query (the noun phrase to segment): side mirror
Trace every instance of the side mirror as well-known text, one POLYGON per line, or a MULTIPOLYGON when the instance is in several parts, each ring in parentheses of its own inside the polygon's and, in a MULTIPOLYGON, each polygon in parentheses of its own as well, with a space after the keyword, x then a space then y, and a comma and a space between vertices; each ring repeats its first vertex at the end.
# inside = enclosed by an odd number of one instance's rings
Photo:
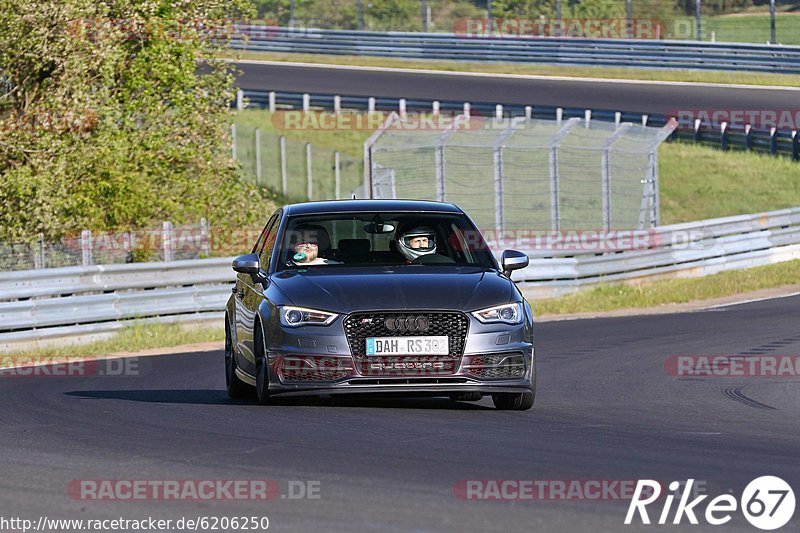
POLYGON ((514 250, 507 250, 502 253, 501 259, 501 263, 503 271, 506 276, 510 276, 512 271, 525 268, 529 265, 529 259, 528 255, 522 252, 514 250))
POLYGON ((257 254, 248 254, 237 257, 233 260, 232 265, 233 270, 239 273, 250 274, 258 274, 260 270, 259 258, 257 254))

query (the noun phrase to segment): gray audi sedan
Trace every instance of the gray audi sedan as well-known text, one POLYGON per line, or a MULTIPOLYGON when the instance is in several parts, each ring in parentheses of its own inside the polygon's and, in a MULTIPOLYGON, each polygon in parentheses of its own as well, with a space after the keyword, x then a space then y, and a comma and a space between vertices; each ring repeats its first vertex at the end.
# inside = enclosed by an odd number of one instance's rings
POLYGON ((527 410, 534 404, 536 378, 532 310, 510 277, 511 271, 528 266, 527 254, 511 250, 503 252, 500 267, 472 220, 458 207, 448 203, 402 200, 349 200, 301 203, 280 208, 270 218, 250 253, 232 261, 238 276, 225 312, 225 363, 227 390, 231 398, 255 397, 263 404, 275 396, 366 393, 448 397, 455 401, 476 401, 489 394, 498 409, 527 410))

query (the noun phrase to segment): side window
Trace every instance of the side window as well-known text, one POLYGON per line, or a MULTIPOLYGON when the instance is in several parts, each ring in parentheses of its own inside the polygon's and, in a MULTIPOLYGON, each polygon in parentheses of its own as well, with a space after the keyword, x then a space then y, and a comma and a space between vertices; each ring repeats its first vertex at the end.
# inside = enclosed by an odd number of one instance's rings
POLYGON ((265 225, 251 251, 251 253, 257 253, 262 248, 263 242, 272 222, 272 218, 270 218, 265 225))
POLYGON ((258 251, 260 264, 263 270, 268 270, 272 252, 275 246, 278 227, 280 220, 280 213, 276 213, 269 221, 265 230, 264 238, 260 244, 260 250, 258 251))

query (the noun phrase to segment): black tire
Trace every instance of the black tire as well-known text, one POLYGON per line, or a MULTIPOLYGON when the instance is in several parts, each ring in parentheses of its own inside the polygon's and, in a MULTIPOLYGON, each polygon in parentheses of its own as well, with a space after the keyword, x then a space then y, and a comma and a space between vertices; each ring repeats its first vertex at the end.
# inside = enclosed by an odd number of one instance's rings
POLYGON ((261 328, 261 324, 256 324, 254 336, 254 347, 256 363, 256 397, 259 403, 266 404, 269 402, 269 366, 266 358, 261 328))
POLYGON ((245 399, 254 397, 254 388, 241 380, 236 374, 237 364, 234 355, 234 350, 230 327, 226 318, 225 333, 225 367, 226 387, 229 398, 234 399, 245 399))
POLYGON ((464 401, 478 401, 482 399, 482 394, 479 392, 462 392, 458 393, 453 393, 449 395, 450 400, 455 402, 464 401))
POLYGON ((515 394, 498 394, 492 396, 493 402, 495 406, 498 410, 528 410, 533 406, 535 398, 533 390, 532 391, 515 394))

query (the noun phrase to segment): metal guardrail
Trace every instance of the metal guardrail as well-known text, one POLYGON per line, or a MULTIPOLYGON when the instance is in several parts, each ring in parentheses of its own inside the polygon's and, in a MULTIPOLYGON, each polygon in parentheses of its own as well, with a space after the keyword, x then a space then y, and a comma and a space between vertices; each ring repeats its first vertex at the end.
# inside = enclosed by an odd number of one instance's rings
MULTIPOLYGON (((465 102, 394 98, 379 98, 325 94, 309 94, 285 92, 242 90, 240 100, 251 105, 272 109, 322 109, 326 110, 347 109, 363 111, 396 111, 431 112, 435 107, 442 112, 459 113, 464 110, 465 102)), ((795 161, 800 161, 800 135, 794 130, 751 128, 734 128, 697 121, 689 128, 682 124, 668 140, 680 140, 726 150, 736 150, 791 157, 795 161)), ((586 118, 587 114, 594 120, 618 123, 631 122, 656 127, 663 127, 669 122, 671 117, 659 114, 646 114, 598 109, 570 108, 482 102, 468 102, 470 113, 477 116, 491 117, 496 116, 499 110, 504 117, 525 116, 545 120, 577 118, 586 118)))
MULTIPOLYGON (((135 319, 160 322, 220 319, 235 277, 230 268, 230 257, 193 261, 65 268, 0 274, 0 349, 9 350, 35 342, 104 334, 118 330, 135 319)), ((661 227, 647 232, 653 244, 651 248, 595 252, 590 250, 576 251, 529 250, 531 265, 512 276, 528 296, 535 298, 559 295, 601 282, 695 276, 800 258, 800 212, 799 208, 758 214, 729 217, 661 227)))
POLYGON ((554 65, 575 65, 646 68, 651 69, 691 69, 791 73, 800 73, 800 47, 750 44, 716 43, 678 41, 556 38, 490 38, 444 33, 376 32, 312 29, 267 28, 263 26, 243 25, 238 28, 248 38, 231 40, 231 48, 252 51, 375 56, 414 59, 520 62, 554 65))

